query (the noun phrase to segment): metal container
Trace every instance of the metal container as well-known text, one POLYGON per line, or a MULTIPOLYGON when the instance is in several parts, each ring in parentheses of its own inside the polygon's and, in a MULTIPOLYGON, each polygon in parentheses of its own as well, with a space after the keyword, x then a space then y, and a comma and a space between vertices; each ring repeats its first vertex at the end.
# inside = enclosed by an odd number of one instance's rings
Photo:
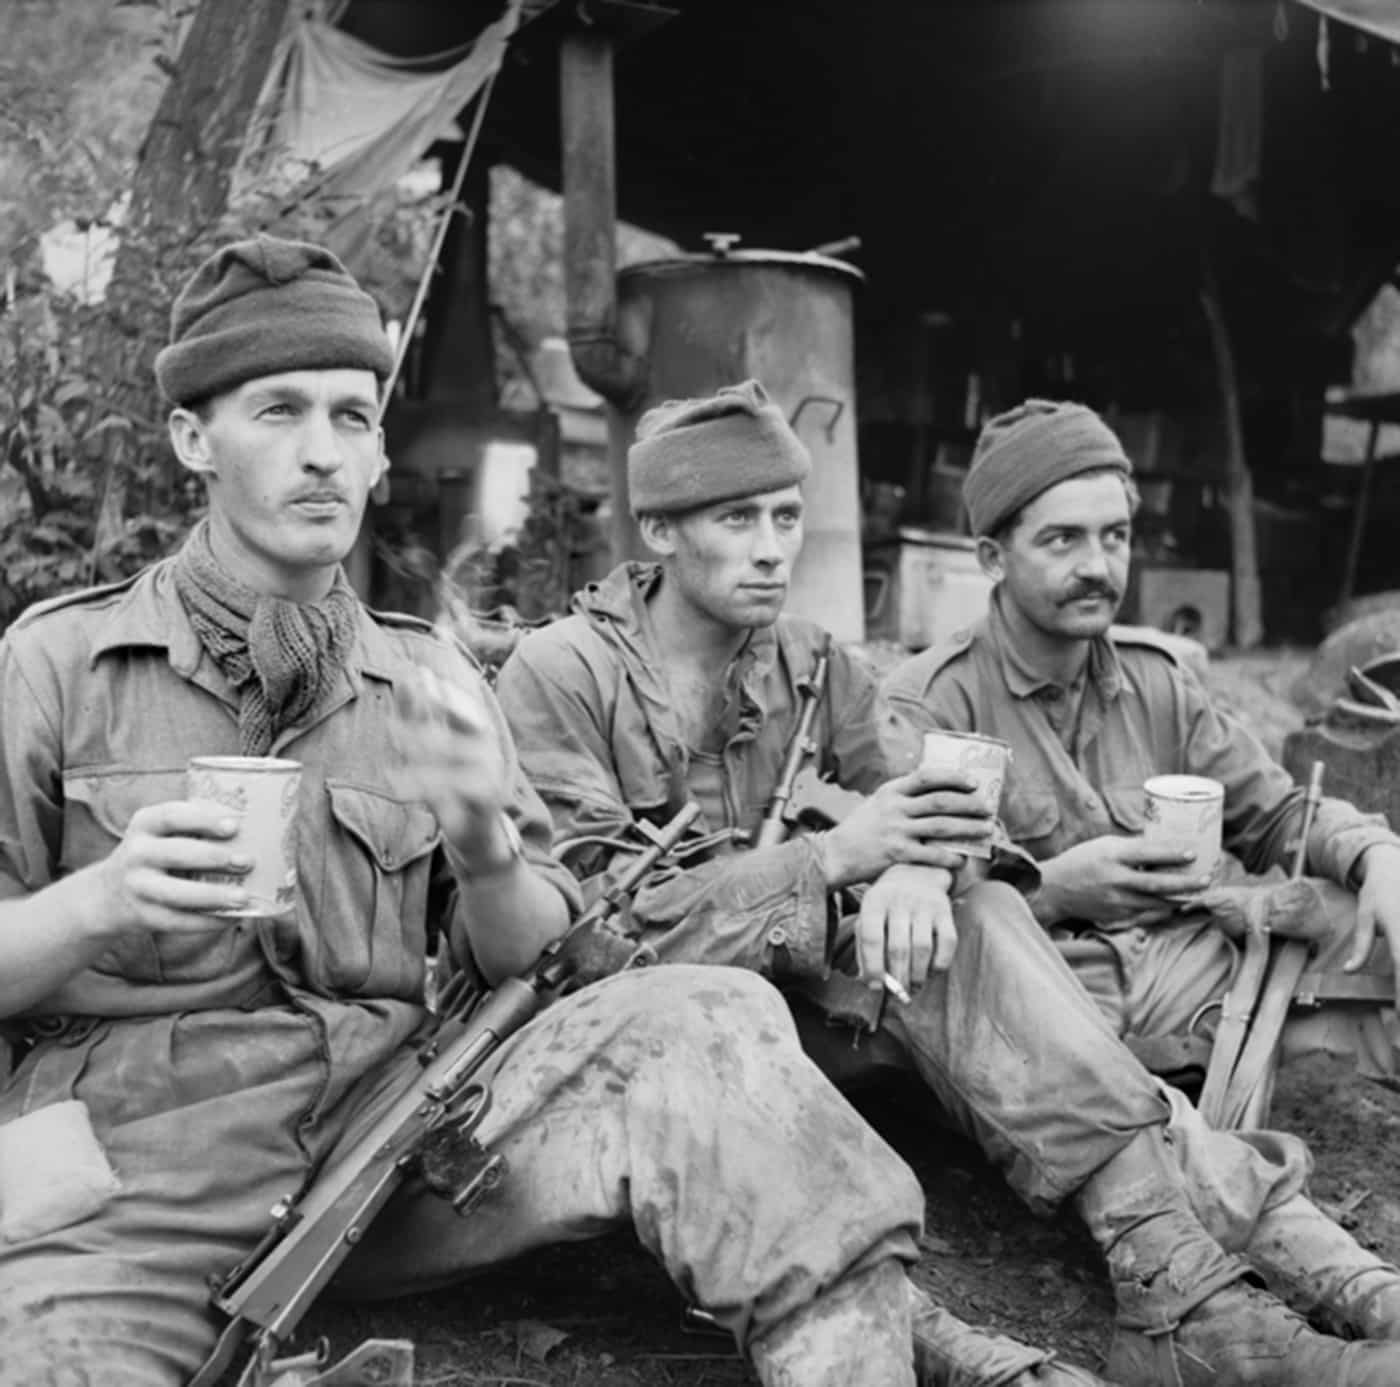
POLYGON ((618 339, 639 366, 639 391, 617 422, 613 444, 625 453, 641 413, 664 400, 704 395, 751 377, 757 379, 784 411, 813 456, 813 472, 804 489, 806 538, 786 610, 819 622, 840 641, 863 641, 864 627, 854 365, 853 290, 864 277, 850 264, 817 254, 731 249, 730 238, 715 236, 715 252, 633 264, 618 272, 618 339))

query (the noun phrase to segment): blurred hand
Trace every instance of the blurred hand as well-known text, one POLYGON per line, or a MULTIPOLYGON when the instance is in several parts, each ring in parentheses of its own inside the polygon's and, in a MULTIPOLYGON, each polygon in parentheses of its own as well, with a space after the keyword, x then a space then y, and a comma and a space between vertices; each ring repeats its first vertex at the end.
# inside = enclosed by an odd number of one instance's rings
POLYGON ((1081 843, 1041 864, 1042 884, 1032 903, 1037 918, 1047 925, 1070 919, 1117 924, 1132 919, 1137 925, 1159 922, 1175 912, 1178 898, 1198 893, 1210 886, 1211 876, 1190 869, 1194 854, 1175 848, 1161 848, 1136 837, 1107 835, 1081 843))
POLYGON ((923 984, 931 969, 941 971, 950 965, 958 941, 949 895, 953 876, 947 869, 901 864, 886 869, 865 891, 856 926, 856 943, 860 974, 872 988, 881 988, 886 971, 911 993, 923 984))
POLYGON ((512 854, 502 822, 508 796, 506 761, 499 735, 484 701, 472 687, 449 683, 423 667, 414 678, 399 680, 395 686, 398 721, 394 738, 396 758, 395 778, 406 794, 423 802, 437 819, 446 843, 467 873, 487 871, 507 861, 512 854))
POLYGON ((823 852, 829 883, 835 887, 873 880, 888 868, 900 864, 956 870, 966 858, 949 843, 989 840, 994 830, 994 807, 986 803, 976 781, 964 774, 918 769, 884 783, 824 837, 823 852))
POLYGON ((240 820, 226 807, 205 801, 171 801, 139 809, 132 817, 121 842, 107 858, 85 869, 93 885, 95 933, 117 935, 135 930, 194 933, 228 929, 234 921, 215 912, 242 909, 249 901, 242 886, 187 879, 190 873, 211 872, 243 876, 252 866, 250 858, 232 851, 227 840, 236 834, 240 820))
POLYGON ((1344 965, 1344 971, 1355 972, 1363 966, 1371 952, 1378 934, 1383 934, 1388 942, 1392 958, 1396 963, 1396 972, 1400 977, 1400 848, 1387 844, 1376 844, 1365 850, 1360 859, 1362 878, 1357 901, 1357 919, 1352 948, 1344 965))

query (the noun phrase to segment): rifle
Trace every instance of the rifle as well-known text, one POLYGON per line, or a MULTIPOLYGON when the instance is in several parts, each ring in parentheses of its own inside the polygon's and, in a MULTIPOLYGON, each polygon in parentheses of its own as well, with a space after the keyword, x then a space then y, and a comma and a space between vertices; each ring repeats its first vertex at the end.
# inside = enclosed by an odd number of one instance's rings
MULTIPOLYGON (((1247 931, 1241 966, 1223 1001, 1220 1026, 1212 1046, 1206 1078, 1198 1106, 1208 1125, 1227 1131, 1261 1124, 1267 1116, 1278 1059, 1278 1046, 1286 1016, 1311 951, 1308 940, 1273 936, 1257 926, 1247 931)), ((1307 841, 1320 800, 1323 763, 1315 760, 1308 785, 1290 873, 1291 880, 1301 879, 1306 863, 1307 841)))
POLYGON ((818 708, 824 695, 830 660, 830 637, 828 637, 810 675, 800 680, 798 686, 801 705, 797 727, 787 749, 784 766, 767 806, 755 840, 755 847, 765 847, 782 843, 788 836, 792 826, 788 811, 798 777, 805 763, 818 750, 811 732, 818 708))
POLYGON ((489 1084, 474 1079, 488 1059, 570 982, 646 962, 646 950, 608 925, 620 904, 681 838, 701 811, 692 801, 660 828, 637 824, 650 843, 560 938, 549 945, 526 975, 506 979, 482 998, 466 989, 445 992, 439 1024, 420 1056, 424 1069, 352 1146, 321 1170, 300 1199, 281 1199, 272 1211, 273 1225, 249 1256, 229 1273, 213 1295, 213 1304, 230 1319, 211 1354, 188 1387, 214 1387, 248 1339, 252 1350, 237 1387, 268 1387, 292 1362, 275 1360, 277 1352, 399 1185, 416 1168, 433 1191, 446 1197, 459 1215, 466 1216, 505 1175, 504 1156, 488 1153, 473 1135, 490 1104, 489 1084))

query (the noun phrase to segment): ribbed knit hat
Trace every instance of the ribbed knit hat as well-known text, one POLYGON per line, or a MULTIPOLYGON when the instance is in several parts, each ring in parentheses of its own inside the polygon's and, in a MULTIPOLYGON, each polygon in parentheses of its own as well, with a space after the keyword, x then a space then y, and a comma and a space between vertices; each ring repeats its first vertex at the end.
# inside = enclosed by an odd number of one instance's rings
POLYGON ((643 414, 628 459, 629 502, 632 513, 678 513, 742 497, 778 490, 805 481, 811 471, 811 455, 758 381, 749 380, 702 398, 669 401, 643 414))
POLYGON ((1118 438, 1097 413, 1081 404, 1033 398, 987 421, 978 438, 962 492, 974 536, 991 535, 1032 500, 1056 484, 1090 471, 1113 468, 1130 477, 1133 468, 1118 438))
POLYGON ((171 317, 171 342, 156 355, 155 370, 160 389, 175 404, 186 404, 233 389, 250 379, 286 371, 309 369, 368 369, 384 382, 393 367, 393 354, 376 305, 331 252, 313 244, 263 235, 225 246, 208 258, 194 273, 174 302, 171 317))

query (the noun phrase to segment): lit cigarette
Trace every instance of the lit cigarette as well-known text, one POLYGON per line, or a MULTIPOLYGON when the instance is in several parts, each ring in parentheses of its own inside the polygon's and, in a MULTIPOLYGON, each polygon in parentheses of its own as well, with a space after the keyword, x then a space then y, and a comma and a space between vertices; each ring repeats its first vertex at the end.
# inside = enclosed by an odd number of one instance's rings
POLYGON ((897 978, 888 972, 884 972, 882 981, 885 989, 900 1003, 904 1005, 909 1005, 912 999, 910 994, 897 978))

